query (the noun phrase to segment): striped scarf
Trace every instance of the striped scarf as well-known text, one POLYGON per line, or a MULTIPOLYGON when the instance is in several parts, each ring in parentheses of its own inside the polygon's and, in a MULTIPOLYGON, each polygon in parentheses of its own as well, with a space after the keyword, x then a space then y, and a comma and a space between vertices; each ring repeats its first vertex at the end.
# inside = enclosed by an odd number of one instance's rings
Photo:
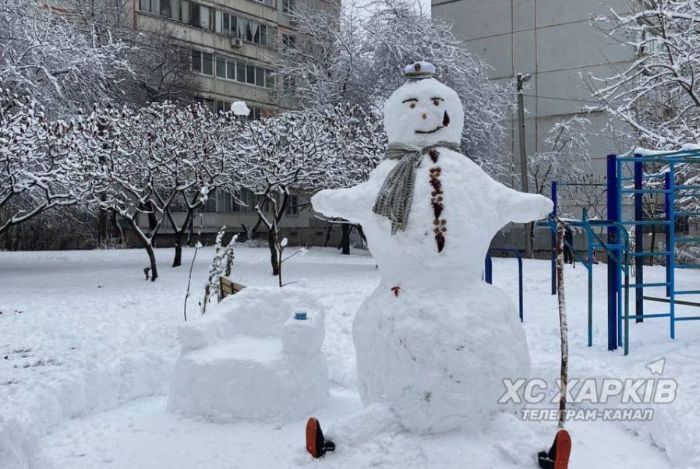
POLYGON ((416 169, 419 165, 423 155, 436 148, 443 147, 459 152, 460 148, 458 144, 450 142, 439 142, 433 145, 421 148, 416 146, 392 143, 388 147, 385 154, 385 159, 399 160, 398 164, 389 172, 378 194, 373 208, 373 212, 391 219, 392 224, 392 235, 405 230, 407 224, 412 201, 416 176, 416 169))

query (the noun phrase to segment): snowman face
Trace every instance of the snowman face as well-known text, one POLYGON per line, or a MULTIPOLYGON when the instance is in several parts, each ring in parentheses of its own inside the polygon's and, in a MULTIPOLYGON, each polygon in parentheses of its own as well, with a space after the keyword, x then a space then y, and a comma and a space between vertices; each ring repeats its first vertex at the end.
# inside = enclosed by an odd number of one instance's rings
POLYGON ((396 90, 387 100, 384 107, 384 124, 388 137, 389 143, 398 143, 409 144, 423 147, 442 141, 460 143, 463 127, 464 115, 461 103, 455 91, 434 79, 424 79, 415 81, 409 81, 396 90))

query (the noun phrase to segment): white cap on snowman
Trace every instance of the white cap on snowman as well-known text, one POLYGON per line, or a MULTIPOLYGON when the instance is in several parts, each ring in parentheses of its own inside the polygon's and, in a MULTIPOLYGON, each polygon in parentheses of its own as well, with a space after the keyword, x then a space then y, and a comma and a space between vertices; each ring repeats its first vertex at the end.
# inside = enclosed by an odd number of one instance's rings
POLYGON ((424 147, 441 142, 460 143, 463 129, 464 112, 457 92, 433 78, 436 70, 433 64, 426 62, 416 62, 403 68, 403 74, 408 80, 388 97, 384 107, 384 124, 389 143, 396 143, 424 147))

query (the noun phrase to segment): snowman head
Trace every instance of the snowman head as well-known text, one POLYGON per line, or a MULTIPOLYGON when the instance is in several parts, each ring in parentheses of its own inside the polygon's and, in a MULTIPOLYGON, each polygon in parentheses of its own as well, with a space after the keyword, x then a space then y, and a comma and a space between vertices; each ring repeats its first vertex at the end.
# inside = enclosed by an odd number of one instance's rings
POLYGON ((384 124, 389 143, 400 143, 424 147, 440 142, 460 143, 463 129, 464 113, 460 99, 455 91, 433 78, 434 66, 423 61, 405 67, 404 74, 409 80, 394 92, 386 101, 384 107, 384 124))

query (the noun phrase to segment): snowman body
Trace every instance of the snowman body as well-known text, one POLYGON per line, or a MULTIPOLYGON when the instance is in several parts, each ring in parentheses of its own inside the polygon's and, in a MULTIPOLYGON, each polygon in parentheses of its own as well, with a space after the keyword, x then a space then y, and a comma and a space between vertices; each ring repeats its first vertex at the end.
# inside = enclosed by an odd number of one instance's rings
POLYGON ((322 191, 312 198, 313 209, 328 216, 342 217, 361 224, 381 273, 380 284, 357 310, 353 328, 360 393, 364 404, 383 403, 392 409, 406 428, 421 433, 431 433, 459 429, 481 429, 498 406, 498 399, 504 392, 503 379, 527 377, 530 365, 526 338, 513 304, 504 293, 480 280, 484 259, 492 238, 508 222, 526 222, 546 216, 551 210, 551 201, 541 196, 517 192, 495 181, 466 156, 440 143, 459 143, 464 117, 459 98, 453 90, 431 78, 407 82, 386 101, 384 112, 385 127, 390 141, 425 149, 417 164, 409 214, 405 229, 392 233, 392 220, 373 211, 375 200, 391 170, 398 164, 397 160, 384 160, 371 174, 368 181, 348 189, 322 191))

